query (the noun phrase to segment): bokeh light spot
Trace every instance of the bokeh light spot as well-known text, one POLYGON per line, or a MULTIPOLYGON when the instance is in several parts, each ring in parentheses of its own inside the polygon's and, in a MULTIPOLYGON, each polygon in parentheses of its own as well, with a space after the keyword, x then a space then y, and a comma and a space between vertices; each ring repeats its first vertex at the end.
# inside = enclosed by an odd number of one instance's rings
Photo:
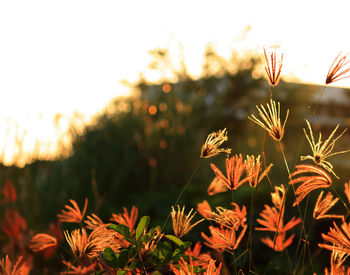
POLYGON ((171 90, 171 86, 168 84, 164 84, 162 87, 163 92, 165 93, 169 93, 171 90))
POLYGON ((166 140, 160 140, 159 145, 160 148, 162 149, 166 149, 168 145, 166 140))
POLYGON ((149 114, 151 115, 155 115, 157 112, 157 107, 154 105, 150 105, 148 109, 149 114))
POLYGON ((157 160, 154 158, 150 158, 149 161, 149 165, 154 168, 155 167, 157 166, 157 160))

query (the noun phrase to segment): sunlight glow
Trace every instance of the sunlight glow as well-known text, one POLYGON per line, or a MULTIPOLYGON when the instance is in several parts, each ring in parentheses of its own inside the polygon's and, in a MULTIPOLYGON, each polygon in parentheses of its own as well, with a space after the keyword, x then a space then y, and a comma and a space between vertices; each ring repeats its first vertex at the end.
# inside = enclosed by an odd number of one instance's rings
MULTIPOLYGON (((270 1, 199 1, 120 1, 64 0, 57 2, 43 0, 19 1, 1 1, 0 6, 0 87, 1 94, 0 107, 0 147, 1 157, 6 164, 12 164, 19 154, 35 154, 44 158, 57 154, 58 139, 63 139, 67 143, 67 135, 62 134, 68 130, 69 120, 77 113, 82 114, 84 123, 88 123, 96 112, 101 111, 112 98, 130 93, 129 87, 124 82, 134 83, 142 75, 151 81, 172 78, 171 74, 165 69, 160 73, 147 68, 151 61, 150 51, 156 49, 168 49, 174 66, 180 67, 179 59, 184 59, 188 72, 194 77, 201 77, 204 47, 210 42, 221 56, 228 59, 232 52, 261 54, 264 46, 278 43, 285 51, 282 78, 290 81, 323 84, 329 67, 341 49, 345 54, 349 49, 347 33, 349 4, 345 1, 333 1, 331 5, 328 1, 305 1, 297 0, 292 2, 270 1), (54 124, 56 114, 60 114, 66 120, 59 128, 54 124), (22 150, 15 147, 20 141, 22 150)), ((350 80, 343 80, 336 85, 350 87, 350 80)), ((169 92, 169 87, 164 86, 162 91, 169 92)))

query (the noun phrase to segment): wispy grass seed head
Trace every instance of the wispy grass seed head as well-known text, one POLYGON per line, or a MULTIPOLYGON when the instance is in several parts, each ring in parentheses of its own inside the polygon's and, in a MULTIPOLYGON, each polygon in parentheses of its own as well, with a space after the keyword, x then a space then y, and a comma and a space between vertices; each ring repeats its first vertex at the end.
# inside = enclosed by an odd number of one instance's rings
POLYGON ((38 233, 40 234, 37 234, 32 238, 30 242, 29 247, 33 252, 38 252, 46 250, 48 248, 57 246, 57 239, 54 237, 50 235, 42 233, 38 233))
POLYGON ((242 209, 236 204, 234 202, 234 209, 227 209, 223 207, 216 207, 216 211, 211 213, 211 217, 210 219, 221 225, 229 229, 237 230, 239 226, 243 227, 246 221, 246 207, 242 205, 242 209))
POLYGON ((249 178, 249 183, 251 187, 255 188, 268 173, 273 165, 272 163, 263 171, 261 159, 260 161, 260 154, 259 156, 255 158, 255 157, 256 156, 252 155, 251 156, 247 155, 246 162, 246 172, 249 178))
POLYGON ((243 173, 245 172, 245 168, 247 164, 247 163, 243 161, 242 156, 243 155, 236 155, 234 156, 226 159, 225 163, 226 167, 226 176, 213 164, 211 164, 211 167, 214 172, 218 178, 220 178, 225 184, 229 190, 236 190, 244 183, 248 181, 253 176, 247 176, 243 177, 243 173))
POLYGON ((326 243, 320 243, 319 246, 320 247, 327 249, 333 252, 340 253, 344 253, 348 255, 350 254, 350 224, 343 222, 340 228, 339 228, 335 222, 333 222, 333 228, 331 227, 329 232, 326 234, 322 233, 322 237, 326 243))
POLYGON ((88 199, 86 198, 85 197, 85 202, 84 204, 83 211, 80 211, 80 209, 78 205, 75 201, 71 199, 69 200, 72 205, 73 206, 65 205, 65 209, 62 210, 60 214, 57 215, 58 219, 60 222, 73 223, 80 223, 83 221, 87 208, 88 203, 88 199))
POLYGON ((338 202, 339 198, 337 198, 333 199, 333 197, 332 193, 328 192, 326 196, 323 198, 324 191, 321 191, 316 202, 313 213, 313 218, 318 219, 333 218, 331 219, 339 218, 343 219, 343 216, 339 215, 327 214, 328 211, 338 202))
POLYGON ((350 151, 350 149, 342 151, 332 153, 336 141, 345 133, 347 129, 344 130, 337 138, 333 138, 339 126, 338 124, 330 135, 325 141, 322 141, 322 135, 320 131, 317 141, 315 140, 310 123, 306 120, 308 127, 309 135, 304 128, 304 133, 310 145, 312 151, 312 155, 305 156, 301 156, 302 161, 308 159, 314 161, 316 164, 321 166, 338 178, 338 176, 334 173, 333 169, 333 165, 328 161, 325 160, 332 156, 339 154, 345 153, 350 151))
POLYGON ((340 52, 334 60, 327 74, 327 77, 325 83, 327 85, 339 80, 341 80, 350 77, 350 66, 349 62, 348 57, 347 55, 343 55, 340 52))
POLYGON ((281 122, 280 115, 280 104, 278 101, 277 103, 271 99, 270 104, 266 103, 266 109, 262 104, 260 107, 258 106, 255 107, 257 108, 259 113, 260 119, 259 119, 253 115, 249 116, 248 118, 252 121, 257 124, 268 132, 269 134, 274 140, 279 141, 283 139, 285 125, 288 118, 289 113, 288 109, 286 115, 283 125, 281 122))
POLYGON ((301 183, 295 192, 296 199, 292 206, 299 204, 311 191, 321 188, 328 188, 332 183, 332 179, 324 170, 317 166, 300 164, 296 166, 296 170, 290 174, 290 179, 289 184, 301 183))
POLYGON ((231 149, 218 148, 222 145, 222 143, 228 140, 226 128, 224 130, 220 130, 216 132, 209 134, 201 150, 201 157, 204 158, 209 158, 217 155, 222 152, 225 152, 229 155, 231 153, 231 149))
POLYGON ((276 47, 269 47, 268 49, 264 47, 265 68, 266 73, 268 78, 268 81, 271 86, 277 86, 280 78, 280 75, 283 64, 283 52, 282 52, 278 50, 280 48, 276 47))
POLYGON ((191 224, 191 220, 192 220, 196 213, 195 211, 192 215, 192 213, 193 209, 191 209, 189 213, 186 216, 184 212, 185 210, 185 205, 180 211, 180 207, 181 206, 177 205, 177 210, 175 210, 173 206, 172 208, 171 215, 173 226, 174 234, 179 238, 180 238, 185 235, 195 226, 204 220, 205 219, 202 219, 198 221, 193 224, 191 224))

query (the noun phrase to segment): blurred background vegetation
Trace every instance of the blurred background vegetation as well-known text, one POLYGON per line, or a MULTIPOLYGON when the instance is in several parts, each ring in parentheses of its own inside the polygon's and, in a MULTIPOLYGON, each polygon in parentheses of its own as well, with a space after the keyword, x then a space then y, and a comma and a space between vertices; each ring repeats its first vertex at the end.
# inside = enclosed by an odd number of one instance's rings
MULTIPOLYGON (((179 69, 173 69, 166 49, 158 49, 152 52, 154 61, 151 65, 154 70, 171 70, 176 80, 172 82, 165 78, 156 83, 149 83, 141 77, 134 85, 131 97, 117 98, 106 107, 105 112, 99 115, 94 122, 80 131, 71 130, 71 148, 69 154, 51 161, 36 160, 22 168, 4 165, 0 167, 0 185, 8 180, 12 181, 18 193, 18 200, 13 206, 27 221, 28 228, 36 232, 43 231, 52 222, 56 222, 56 216, 70 198, 82 205, 85 197, 89 199, 88 211, 98 214, 104 221, 108 221, 112 213, 120 212, 123 206, 130 208, 133 204, 140 209, 140 216, 148 214, 154 225, 163 223, 176 199, 198 163, 201 148, 208 134, 219 129, 227 128, 229 135, 227 147, 232 148, 233 154, 261 154, 263 141, 266 163, 274 163, 270 176, 273 185, 287 184, 288 176, 278 148, 262 129, 248 120, 248 114, 257 113, 256 105, 267 104, 269 97, 269 85, 261 73, 263 66, 259 57, 243 55, 233 52, 230 60, 225 60, 217 54, 213 48, 208 47, 204 55, 203 73, 201 79, 192 79, 187 72, 185 64, 179 69)), ((303 137, 302 128, 306 126, 305 119, 311 117, 311 111, 321 93, 322 87, 282 81, 273 91, 274 99, 281 102, 281 115, 283 120, 287 109, 291 111, 286 127, 286 134, 283 141, 290 166, 295 164, 299 149, 305 155, 311 153, 306 142, 301 148, 303 137)), ((338 123, 343 127, 348 127, 350 114, 348 90, 339 88, 327 88, 313 123, 315 131, 321 129, 326 137, 338 123)), ((231 201, 231 192, 210 196, 205 192, 215 176, 208 165, 212 162, 223 169, 225 154, 209 160, 202 160, 199 168, 179 204, 185 204, 187 209, 195 208, 198 202, 208 200, 211 206, 228 206, 231 201)), ((336 173, 343 179, 334 183, 343 198, 343 183, 350 178, 348 155, 339 155, 332 160, 336 173)), ((256 203, 254 209, 254 221, 265 204, 271 204, 269 193, 274 189, 265 179, 258 187, 256 203)), ((269 249, 258 241, 264 235, 260 232, 255 232, 256 254, 255 264, 264 266, 272 258, 262 252, 269 249)), ((235 200, 240 204, 245 204, 250 214, 250 186, 244 186, 235 193, 235 200)), ((311 235, 313 248, 317 249, 320 233, 328 231, 329 222, 321 222, 311 235)), ((350 147, 350 139, 347 133, 336 146, 340 151, 350 147)), ((195 241, 200 239, 200 231, 207 231, 207 225, 201 224, 189 238, 195 241)), ((282 267, 285 261, 278 253, 272 253, 282 267)), ((294 208, 286 218, 299 215, 294 208)), ((328 257, 328 252, 320 251, 317 257, 328 257)), ((166 230, 170 232, 171 226, 169 222, 166 230)))

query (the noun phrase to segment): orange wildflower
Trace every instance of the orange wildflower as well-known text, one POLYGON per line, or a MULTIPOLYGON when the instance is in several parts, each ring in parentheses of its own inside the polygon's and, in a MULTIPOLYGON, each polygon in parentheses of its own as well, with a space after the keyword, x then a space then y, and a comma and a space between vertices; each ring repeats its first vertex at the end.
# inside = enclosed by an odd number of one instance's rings
POLYGON ((207 267, 205 273, 204 271, 204 275, 218 275, 222 273, 220 273, 221 271, 222 263, 220 263, 217 267, 215 264, 216 261, 212 259, 211 259, 207 267))
POLYGON ((75 266, 70 263, 70 262, 62 260, 63 264, 67 266, 67 270, 60 273, 63 275, 69 274, 70 275, 85 275, 92 274, 93 271, 94 273, 97 263, 96 261, 88 266, 75 266))
POLYGON ((333 218, 339 218, 344 219, 343 215, 339 215, 325 214, 338 202, 339 198, 335 198, 333 201, 333 197, 332 193, 328 192, 325 198, 322 198, 324 192, 322 191, 321 191, 316 202, 313 213, 313 217, 316 219, 333 218))
POLYGON ((43 255, 45 259, 48 259, 54 255, 58 247, 58 244, 62 241, 64 237, 62 232, 61 227, 59 222, 55 223, 50 223, 48 230, 45 232, 49 235, 55 237, 55 238, 57 241, 57 245, 46 249, 43 251, 43 255))
POLYGON ((330 135, 325 141, 322 141, 322 135, 320 132, 316 143, 315 141, 310 123, 306 120, 308 126, 309 132, 309 136, 304 128, 303 130, 306 137, 309 143, 312 150, 313 155, 311 157, 310 155, 306 156, 301 156, 301 161, 309 159, 315 162, 316 164, 321 166, 338 178, 336 174, 334 173, 332 164, 325 159, 335 155, 345 153, 350 151, 350 150, 341 151, 332 153, 336 141, 345 133, 347 129, 344 130, 339 136, 335 138, 331 141, 339 126, 338 124, 330 135))
POLYGON ((189 247, 185 254, 191 256, 196 260, 193 261, 195 265, 197 265, 203 268, 207 268, 209 264, 212 259, 209 253, 201 253, 201 250, 202 246, 200 242, 197 242, 194 246, 192 251, 191 247, 189 247))
POLYGON ((307 194, 316 189, 323 188, 328 188, 332 184, 332 180, 330 176, 323 170, 319 167, 311 165, 297 165, 296 170, 290 175, 290 179, 289 184, 301 183, 294 193, 297 195, 295 202, 294 201, 293 206, 294 206, 300 203, 304 199, 307 194), (297 177, 293 179, 292 178, 301 174, 309 174, 309 175, 297 177))
POLYGON ((231 149, 227 149, 219 148, 223 142, 227 141, 228 140, 226 128, 224 130, 220 130, 216 132, 209 134, 201 150, 201 157, 204 158, 209 158, 217 155, 222 152, 226 152, 227 154, 231 154, 231 149))
POLYGON ((207 190, 208 195, 211 196, 220 193, 228 191, 228 189, 224 181, 222 180, 217 176, 216 176, 209 186, 207 190))
POLYGON ((1 224, 2 229, 8 237, 17 243, 19 243, 22 237, 24 232, 27 228, 26 220, 18 213, 14 210, 10 209, 7 209, 5 213, 4 219, 2 223, 1 224))
POLYGON ((350 74, 348 74, 350 71, 349 61, 347 57, 347 55, 342 55, 340 52, 334 60, 327 74, 327 77, 325 83, 327 85, 339 80, 344 79, 350 77, 350 74))
POLYGON ((326 234, 322 234, 322 238, 329 243, 324 243, 318 244, 320 248, 321 247, 327 249, 333 252, 350 254, 350 224, 349 224, 345 222, 342 223, 341 228, 338 227, 335 222, 333 222, 334 228, 331 227, 329 232, 326 234))
POLYGON ((60 222, 75 223, 80 223, 82 222, 87 208, 88 200, 89 199, 85 198, 85 202, 84 204, 83 211, 81 212, 77 204, 74 200, 70 199, 69 202, 74 206, 72 207, 68 205, 65 205, 65 210, 64 208, 61 212, 63 213, 57 215, 58 218, 60 222))
POLYGON ((100 226, 104 224, 102 220, 95 214, 91 214, 91 215, 86 217, 85 223, 87 228, 93 230, 100 226))
POLYGON ((282 232, 282 233, 277 234, 276 239, 275 241, 271 240, 272 239, 268 237, 264 238, 261 238, 261 241, 268 246, 276 251, 282 251, 286 248, 292 244, 294 236, 294 234, 293 234, 286 240, 285 241, 286 236, 286 232, 282 232))
POLYGON ((172 264, 170 266, 171 269, 175 275, 195 275, 193 261, 191 256, 190 258, 190 262, 189 264, 181 257, 179 261, 177 266, 176 266, 172 264))
POLYGON ((33 252, 39 252, 47 249, 48 248, 57 246, 57 239, 54 237, 47 234, 41 233, 37 234, 31 239, 31 241, 29 247, 33 252))
POLYGON ((88 238, 87 233, 85 229, 75 229, 77 230, 73 230, 70 234, 68 231, 64 231, 64 235, 68 244, 69 244, 74 255, 78 258, 82 257, 85 254, 88 243, 87 238, 88 238))
POLYGON ((93 258, 98 257, 100 253, 102 253, 106 247, 110 247, 115 253, 119 251, 120 247, 119 243, 118 243, 120 236, 118 233, 113 230, 111 230, 107 228, 108 224, 103 224, 93 230, 87 239, 86 244, 85 252, 88 257, 93 258))
POLYGON ((265 209, 260 214, 261 218, 256 221, 264 227, 256 227, 255 230, 263 231, 267 231, 276 232, 274 240, 268 237, 260 239, 262 242, 268 246, 276 251, 282 251, 292 243, 294 237, 293 233, 286 241, 286 232, 294 227, 300 223, 302 219, 293 217, 290 221, 284 224, 284 216, 285 210, 283 202, 285 197, 285 189, 283 185, 279 186, 280 187, 275 186, 275 192, 271 193, 271 198, 273 203, 275 207, 270 207, 269 205, 265 205, 265 209))
POLYGON ((17 197, 16 189, 14 187, 11 180, 7 180, 5 184, 3 189, 3 193, 5 198, 8 202, 12 202, 16 201, 17 197))
POLYGON ((247 156, 246 163, 246 171, 247 175, 249 178, 249 183, 251 187, 256 187, 258 183, 260 183, 263 178, 267 175, 273 165, 274 164, 270 164, 262 173, 262 164, 260 160, 260 154, 256 159, 254 155, 250 155, 252 156, 247 156))
POLYGON ((112 218, 110 218, 110 222, 111 221, 128 226, 129 230, 132 232, 137 220, 138 214, 138 208, 134 206, 133 206, 129 215, 127 208, 125 207, 123 207, 124 214, 112 214, 112 218))
POLYGON ((235 156, 226 159, 226 171, 227 177, 225 177, 223 173, 213 164, 210 165, 212 169, 216 175, 218 177, 224 182, 229 190, 234 190, 238 189, 241 185, 249 180, 251 176, 250 177, 246 177, 242 179, 241 178, 245 170, 246 164, 242 159, 242 157, 240 154, 239 156, 235 155, 235 156))
POLYGON ((329 272, 327 268, 325 268, 325 275, 350 275, 350 268, 343 265, 343 263, 347 257, 348 255, 344 254, 346 253, 341 253, 332 251, 331 255, 330 264, 330 270, 329 272))
POLYGON ((265 69, 268 79, 269 83, 271 86, 275 86, 278 84, 282 67, 283 65, 283 53, 278 53, 278 47, 269 47, 269 51, 268 53, 265 47, 264 50, 265 63, 266 63, 265 69))
POLYGON ((185 235, 195 226, 204 220, 205 219, 202 219, 193 224, 191 224, 191 220, 192 220, 196 213, 196 212, 192 214, 193 209, 191 209, 189 213, 185 216, 184 212, 185 208, 185 206, 184 205, 181 211, 179 205, 177 205, 177 212, 172 206, 172 210, 171 214, 173 226, 174 234, 178 237, 180 238, 185 235))
POLYGON ((283 204, 283 200, 285 195, 285 190, 284 185, 280 185, 282 186, 275 186, 275 192, 271 193, 271 196, 272 202, 277 209, 280 210, 283 204))
POLYGON ((211 208, 209 204, 205 199, 202 203, 198 203, 197 205, 197 209, 198 213, 204 217, 206 219, 210 219, 212 216, 211 212, 212 212, 211 208))
POLYGON ((270 105, 266 103, 267 109, 262 105, 261 105, 260 109, 257 105, 256 107, 262 120, 260 120, 253 115, 247 118, 249 119, 267 131, 272 138, 276 141, 279 141, 283 139, 285 125, 288 118, 289 113, 288 109, 287 112, 284 123, 282 125, 280 117, 280 104, 278 101, 277 103, 271 99, 270 101, 270 105))
MULTIPOLYGON (((190 263, 188 263, 181 257, 177 265, 171 264, 170 267, 174 274, 177 275, 194 275, 199 273, 194 272, 194 266, 196 266, 196 260, 195 262, 191 256, 189 259, 190 263)), ((221 263, 217 266, 215 265, 216 261, 212 259, 211 258, 206 267, 201 267, 207 269, 202 273, 200 274, 207 275, 217 275, 221 274, 220 271, 221 271, 222 263, 221 263)))
POLYGON ((270 231, 280 233, 286 232, 301 222, 301 220, 302 219, 293 217, 288 223, 284 225, 283 222, 284 212, 284 208, 280 213, 275 207, 271 207, 265 204, 265 208, 260 215, 263 219, 257 219, 258 223, 262 225, 264 227, 259 227, 254 229, 256 230, 263 231, 270 231))
POLYGON ((212 220, 221 225, 229 229, 237 230, 239 226, 243 227, 246 221, 246 208, 247 207, 243 206, 241 211, 239 207, 239 206, 235 203, 231 203, 236 207, 232 210, 221 207, 216 207, 216 212, 212 212, 212 216, 211 220, 212 220))
POLYGON ((22 261, 23 257, 21 255, 18 259, 17 262, 13 265, 8 256, 7 254, 6 257, 0 260, 0 268, 1 274, 6 275, 29 275, 30 271, 30 267, 26 263, 22 261))
POLYGON ((232 252, 237 248, 243 237, 246 231, 248 225, 244 225, 241 230, 241 231, 238 236, 239 237, 236 237, 236 233, 238 233, 238 229, 237 231, 232 229, 227 229, 222 226, 219 228, 211 226, 209 226, 209 228, 211 235, 210 237, 206 236, 203 232, 201 234, 205 241, 204 244, 205 244, 209 247, 210 247, 219 252, 227 251, 232 252))

